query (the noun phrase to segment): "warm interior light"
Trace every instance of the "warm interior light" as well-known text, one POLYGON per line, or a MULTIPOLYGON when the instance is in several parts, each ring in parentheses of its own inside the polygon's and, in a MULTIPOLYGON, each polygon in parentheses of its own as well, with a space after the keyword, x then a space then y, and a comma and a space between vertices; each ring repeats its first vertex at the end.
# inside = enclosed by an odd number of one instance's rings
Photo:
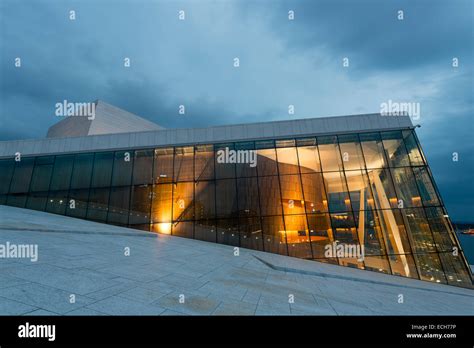
POLYGON ((165 223, 160 223, 156 224, 157 226, 157 231, 158 233, 167 234, 171 234, 171 223, 169 222, 163 222, 165 223))

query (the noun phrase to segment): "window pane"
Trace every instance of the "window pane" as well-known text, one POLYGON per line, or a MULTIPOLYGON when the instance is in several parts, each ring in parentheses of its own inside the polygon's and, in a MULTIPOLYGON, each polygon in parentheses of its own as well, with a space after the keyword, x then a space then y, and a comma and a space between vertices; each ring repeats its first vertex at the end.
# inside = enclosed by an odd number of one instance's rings
POLYGON ((282 212, 280 192, 278 176, 270 176, 266 177, 259 177, 258 181, 260 192, 260 201, 261 213, 263 216, 268 215, 281 215, 282 212))
POLYGON ((256 142, 257 154, 257 170, 259 176, 271 175, 275 175, 278 173, 277 168, 276 152, 275 151, 274 146, 272 142, 256 142))
POLYGON ((398 202, 397 198, 390 173, 388 169, 375 169, 368 171, 368 177, 371 185, 375 206, 378 209, 383 209, 398 208, 398 202))
POLYGON ((312 146, 302 146, 297 148, 299 162, 301 173, 312 173, 321 171, 321 165, 318 150, 316 145, 312 146))
POLYGON ((4 194, 8 193, 10 184, 10 182, 12 178, 15 162, 13 159, 8 159, 4 160, 0 160, 0 194, 4 194))
POLYGON ((429 254, 414 254, 415 259, 420 277, 422 280, 426 280, 435 282, 440 283, 446 283, 446 279, 437 253, 431 253, 429 254))
POLYGON ((412 255, 400 254, 402 255, 389 255, 388 257, 392 271, 392 275, 398 275, 412 278, 419 279, 418 274, 413 257, 412 255))
POLYGON ((174 177, 175 181, 192 181, 194 178, 194 147, 175 147, 174 172, 174 177))
POLYGON ((397 209, 388 209, 384 210, 378 210, 373 213, 378 216, 379 225, 382 231, 388 254, 406 254, 411 252, 411 249, 409 240, 402 215, 401 210, 397 209))
POLYGON ((173 160, 174 148, 160 148, 155 150, 154 173, 154 177, 155 183, 159 183, 172 182, 173 178, 173 160))
POLYGON ((305 212, 304 201, 302 192, 300 179, 299 175, 281 175, 280 178, 281 192, 283 208, 284 214, 300 214, 305 212))
POLYGON ((235 146, 239 158, 244 160, 236 163, 236 169, 237 177, 253 177, 257 175, 257 165, 258 159, 254 144, 253 142, 247 142, 243 143, 236 143, 235 146))
POLYGON ((260 218, 256 217, 245 217, 239 219, 240 241, 241 248, 242 247, 257 250, 263 250, 263 238, 260 220, 260 218))
POLYGON ((108 210, 109 196, 109 188, 93 188, 90 190, 89 199, 87 213, 87 219, 101 222, 106 221, 107 217, 108 210))
POLYGON ((236 156, 230 157, 235 149, 233 144, 221 144, 215 146, 216 155, 215 153, 216 160, 215 163, 215 171, 217 179, 228 178, 235 178, 235 164, 236 156))
POLYGON ((179 222, 174 222, 172 225, 172 235, 187 238, 193 238, 194 232, 194 222, 178 221, 179 222))
POLYGON ((410 161, 412 165, 422 165, 424 164, 422 155, 417 145, 413 131, 409 130, 411 131, 402 131, 402 132, 404 139, 405 145, 407 149, 410 161))
POLYGON ((54 156, 50 156, 46 157, 38 158, 37 157, 34 169, 30 186, 30 191, 34 192, 41 191, 48 191, 49 189, 51 176, 53 168, 54 156))
POLYGON ((236 217, 238 214, 238 209, 236 195, 236 188, 234 179, 226 179, 222 180, 216 180, 216 210, 217 217, 221 218, 225 218, 236 217))
POLYGON ((141 184, 151 184, 153 180, 152 179, 152 173, 154 150, 136 150, 135 153, 133 175, 133 181, 132 179, 134 185, 141 184))
POLYGON ((154 185, 153 189, 152 210, 152 222, 166 222, 170 223, 172 220, 171 214, 172 212, 172 192, 173 184, 161 184, 159 185, 154 185))
POLYGON ((437 195, 430 178, 427 168, 423 167, 413 167, 413 170, 418 187, 424 205, 427 206, 440 205, 437 195))
POLYGON ((131 180, 133 167, 134 151, 117 151, 114 155, 113 169, 112 186, 127 186, 131 185, 131 180))
POLYGON ((16 162, 13 177, 11 183, 10 189, 10 193, 25 193, 29 191, 30 182, 33 170, 34 164, 35 159, 30 157, 31 158, 22 158, 21 161, 16 162))
POLYGON ((412 247, 414 248, 414 252, 432 252, 436 251, 429 225, 422 208, 414 209, 405 209, 401 211, 403 216, 405 220, 405 225, 407 229, 408 234, 411 238, 412 242, 412 247))
POLYGON ((204 180, 214 179, 214 151, 212 145, 202 145, 200 146, 196 146, 195 151, 195 180, 199 181, 204 180))
POLYGON ((68 203, 68 191, 50 191, 48 197, 46 208, 46 211, 52 213, 64 215, 66 211, 66 206, 68 203))
POLYGON ((173 195, 173 221, 193 220, 194 216, 194 182, 187 182, 185 183, 180 183, 174 184, 173 195))
POLYGON ((472 287, 472 281, 469 275, 465 264, 462 259, 461 255, 455 256, 450 252, 445 253, 440 253, 439 255, 448 283, 449 284, 457 286, 472 287))
POLYGON ((211 242, 216 242, 216 230, 215 221, 213 220, 199 220, 195 222, 194 238, 200 240, 211 242))
POLYGON ((274 216, 270 217, 262 217, 262 227, 264 242, 264 250, 267 252, 277 253, 279 254, 288 255, 285 232, 284 227, 283 220, 281 216, 274 216))
POLYGON ((438 251, 445 252, 452 252, 454 247, 458 246, 453 235, 454 234, 447 219, 444 215, 442 208, 436 208, 426 208, 425 210, 427 217, 438 251))
POLYGON ((56 156, 54 164, 53 172, 51 181, 50 190, 55 191, 64 190, 68 190, 70 185, 71 180, 71 176, 74 162, 74 155, 63 155, 59 156, 56 156))
POLYGON ((93 153, 88 153, 86 154, 79 154, 75 155, 71 183, 71 189, 89 188, 90 184, 94 155, 93 153))
POLYGON ((312 246, 313 253, 313 257, 318 259, 322 258, 326 258, 325 254, 325 250, 326 246, 334 242, 333 232, 331 226, 329 214, 308 214, 309 232, 310 237, 312 246))
POLYGON ((128 225, 129 212, 130 194, 130 187, 111 187, 109 209, 107 221, 109 223, 119 225, 128 225))
POLYGON ((366 166, 368 168, 382 168, 387 166, 386 160, 385 160, 383 144, 379 134, 377 133, 367 133, 365 134, 360 134, 359 137, 360 139, 366 166))
POLYGON ((352 244, 356 245, 359 244, 357 232, 353 216, 351 212, 346 212, 342 213, 338 213, 330 214, 331 216, 332 228, 333 226, 335 240, 339 243, 352 244))
POLYGON ((329 205, 329 211, 334 212, 338 212, 347 211, 351 210, 351 206, 349 194, 348 194, 345 180, 343 172, 332 172, 328 173, 323 174, 329 205))
POLYGON ((366 172, 357 170, 355 171, 346 171, 345 173, 350 197, 353 211, 356 212, 360 210, 375 209, 374 201, 366 172))
POLYGON ((361 147, 357 135, 343 135, 338 137, 340 149, 344 167, 346 170, 350 170, 361 169, 365 168, 363 155, 361 147))
POLYGON ((337 139, 334 135, 329 137, 318 137, 318 141, 319 153, 322 165, 323 171, 339 171, 343 169, 340 152, 339 153, 339 148, 337 143, 337 139))
POLYGON ((402 135, 400 131, 395 131, 393 132, 382 132, 381 135, 383 142, 385 153, 389 163, 391 167, 409 166, 409 161, 405 146, 403 140, 402 135))
POLYGON ((130 205, 129 220, 129 224, 133 227, 137 227, 132 225, 150 224, 151 195, 151 186, 147 185, 142 185, 140 186, 132 186, 132 195, 130 205))
POLYGON ((239 211, 239 215, 243 217, 256 216, 260 214, 259 202, 258 187, 257 178, 237 178, 238 201, 239 211))
POLYGON ((392 175, 394 182, 398 198, 398 204, 404 204, 400 208, 409 207, 419 207, 422 205, 421 200, 414 177, 412 171, 410 167, 404 168, 396 168, 392 169, 392 175))
POLYGON ((214 181, 200 181, 195 184, 195 209, 196 219, 203 220, 214 219, 215 215, 215 208, 216 204, 215 199, 215 185, 214 181))
POLYGON ((313 174, 302 174, 301 177, 304 195, 304 198, 306 210, 307 213, 311 213, 328 212, 328 205, 324 185, 323 178, 321 173, 315 173, 313 174))
POLYGON ((368 255, 382 255, 386 254, 384 242, 384 238, 383 229, 380 223, 379 216, 375 210, 370 209, 368 210, 362 210, 354 213, 355 219, 355 223, 357 227, 358 233, 359 244, 364 246, 365 254, 368 255))
POLYGON ((89 195, 89 189, 73 189, 75 190, 70 190, 67 205, 66 215, 80 218, 84 218, 86 217, 88 197, 89 195))
POLYGON ((382 273, 391 274, 389 262, 387 258, 387 256, 368 256, 368 255, 364 257, 364 269, 371 271, 381 272, 382 273))
POLYGON ((286 233, 288 248, 289 256, 297 257, 302 258, 312 258, 312 255, 309 237, 309 232, 305 215, 285 215, 284 220, 286 229, 286 233))
POLYGON ((285 174, 296 174, 299 172, 298 165, 298 157, 297 152, 295 147, 287 147, 283 148, 276 148, 277 153, 278 165, 280 175, 285 174))
POLYGON ((217 242, 221 244, 233 245, 234 246, 239 246, 239 236, 238 223, 238 219, 234 218, 230 219, 220 219, 216 221, 217 229, 217 242))
POLYGON ((92 182, 91 187, 109 187, 111 183, 112 170, 114 158, 114 152, 105 152, 103 153, 96 153, 94 159, 93 173, 92 178, 92 182))
POLYGON ((35 210, 44 211, 46 207, 48 192, 31 192, 28 196, 26 207, 27 209, 31 209, 35 210))

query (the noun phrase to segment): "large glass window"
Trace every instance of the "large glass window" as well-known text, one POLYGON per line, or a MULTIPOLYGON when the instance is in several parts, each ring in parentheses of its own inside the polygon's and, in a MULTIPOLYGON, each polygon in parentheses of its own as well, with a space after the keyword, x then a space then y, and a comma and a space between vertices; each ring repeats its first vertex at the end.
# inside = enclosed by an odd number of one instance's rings
POLYGON ((259 200, 258 187, 257 178, 253 177, 254 178, 238 178, 237 181, 239 215, 243 217, 258 216, 260 215, 259 200))
POLYGON ((404 168, 392 168, 392 175, 394 182, 398 198, 398 203, 400 208, 409 207, 420 207, 422 204, 420 194, 419 194, 416 182, 413 176, 412 170, 409 166, 404 168))
POLYGON ((358 137, 355 133, 355 135, 342 135, 338 137, 341 154, 345 170, 350 170, 361 169, 365 168, 363 155, 361 147, 359 141, 358 137))
POLYGON ((78 189, 89 188, 90 186, 94 157, 94 153, 87 153, 83 154, 79 154, 75 155, 71 183, 71 189, 78 189))
POLYGON ((124 187, 112 187, 110 191, 109 209, 108 213, 107 222, 112 224, 124 226, 128 225, 129 214, 130 194, 130 186, 124 187))
POLYGON ((319 259, 326 258, 325 253, 326 249, 331 247, 334 240, 333 232, 331 227, 331 223, 329 214, 309 214, 307 215, 309 227, 309 234, 311 242, 313 254, 313 258, 319 259))
POLYGON ((415 176, 416 181, 424 206, 435 206, 440 205, 435 188, 434 188, 429 175, 428 170, 424 167, 413 167, 413 171, 415 176))
POLYGON ((261 141, 255 143, 257 151, 257 170, 259 176, 274 175, 278 174, 276 154, 273 141, 261 141))
POLYGON ((326 196, 324 184, 323 177, 321 173, 315 173, 313 174, 302 174, 301 177, 303 189, 304 196, 304 200, 307 213, 313 213, 328 212, 328 204, 326 196))
POLYGON ((215 221, 213 220, 199 220, 195 222, 194 231, 194 238, 200 240, 211 242, 216 242, 216 230, 215 221))
POLYGON ((153 182, 152 177, 153 160, 154 154, 154 150, 139 150, 135 151, 133 178, 132 180, 134 185, 146 184, 150 184, 153 182))
POLYGON ((289 174, 295 174, 299 173, 298 162, 298 157, 296 149, 294 140, 283 140, 281 141, 276 141, 276 147, 278 163, 279 173, 280 175, 289 174))
POLYGON ((229 219, 218 219, 216 223, 217 229, 217 242, 221 244, 233 245, 234 246, 239 246, 239 238, 238 218, 231 218, 229 219))
POLYGON ((299 175, 280 175, 281 194, 282 198, 283 210, 285 214, 299 214, 304 213, 305 209, 305 203, 302 192, 300 177, 299 175))
POLYGON ((253 142, 245 142, 241 143, 235 143, 235 150, 237 151, 237 155, 240 160, 236 164, 236 171, 237 177, 253 177, 257 175, 257 165, 258 159, 254 144, 253 142))
POLYGON ((9 188, 13 173, 15 163, 13 159, 8 159, 6 160, 0 160, 0 195, 7 194, 9 190, 9 188))
POLYGON ((40 157, 36 158, 35 166, 32 177, 30 187, 31 192, 45 191, 49 190, 51 176, 53 168, 54 156, 48 156, 44 157, 40 157))
POLYGON ((201 146, 196 146, 195 151, 195 175, 194 177, 196 181, 198 181, 214 179, 214 151, 212 145, 199 145, 201 146))
POLYGON ((384 149, 382 141, 379 133, 364 133, 359 135, 359 139, 360 139, 366 166, 368 170, 369 169, 383 168, 387 166, 387 164, 384 153, 384 149))
POLYGON ((173 160, 174 148, 160 148, 155 150, 154 173, 154 179, 155 183, 161 183, 172 182, 173 178, 173 160))
POLYGON ((129 220, 129 224, 135 227, 146 230, 150 228, 145 228, 145 224, 149 226, 150 221, 151 203, 151 197, 152 193, 150 185, 139 185, 137 186, 132 186, 132 193, 130 205, 129 220))
POLYGON ((131 180, 133 167, 134 151, 117 151, 114 155, 113 167, 112 186, 122 186, 131 185, 131 180))
POLYGON ((409 130, 410 131, 402 131, 403 136, 405 145, 407 149, 410 161, 412 165, 423 165, 424 163, 423 157, 421 152, 419 148, 418 147, 413 131, 409 130))
POLYGON ((87 219, 98 221, 106 221, 107 219, 108 208, 109 200, 109 195, 110 191, 109 188, 92 188, 90 191, 88 200, 87 219))
POLYGON ((262 217, 262 227, 264 242, 264 250, 268 252, 276 253, 286 255, 288 255, 288 251, 286 241, 286 235, 283 221, 282 216, 274 216, 270 217, 262 217))
POLYGON ((323 176, 326 188, 326 193, 328 198, 329 206, 329 211, 334 212, 342 212, 351 210, 351 204, 343 172, 330 172, 328 173, 324 173, 323 176))
POLYGON ((262 216, 273 215, 281 215, 282 213, 281 199, 278 176, 270 176, 266 177, 258 177, 258 183, 260 195, 260 202, 261 212, 262 216))
POLYGON ((173 186, 173 221, 179 221, 190 220, 194 219, 194 183, 190 182, 186 182, 184 183, 175 183, 173 186))
POLYGON ((192 181, 194 178, 194 147, 179 147, 175 148, 174 171, 174 181, 192 181))
POLYGON ((404 144, 402 135, 401 131, 395 131, 391 132, 382 132, 381 135, 384 147, 384 150, 390 166, 393 167, 400 167, 409 165, 409 160, 407 152, 404 144))
POLYGON ((285 215, 284 218, 285 227, 289 256, 299 257, 300 258, 312 258, 311 246, 310 245, 309 232, 305 215, 285 215))
POLYGON ((318 149, 316 145, 316 138, 311 138, 309 139, 304 139, 297 141, 297 146, 298 156, 300 168, 301 173, 312 173, 321 171, 321 162, 320 162, 318 149))
POLYGON ((239 219, 240 239, 240 243, 241 247, 257 250, 263 250, 263 237, 260 219, 259 217, 243 217, 239 219))
POLYGON ((153 187, 152 213, 152 222, 166 222, 170 223, 172 220, 172 194, 173 184, 160 184, 153 187))
POLYGON ((215 198, 215 181, 200 181, 195 183, 195 218, 198 220, 203 220, 214 219, 215 215, 215 209, 216 205, 215 198))
POLYGON ((94 158, 94 162, 92 178, 91 187, 109 187, 111 183, 112 169, 113 168, 114 154, 113 152, 105 152, 101 153, 96 153, 94 158))
POLYGON ((74 155, 62 155, 60 156, 56 156, 51 180, 50 190, 53 191, 68 190, 70 185, 74 161, 74 155))
POLYGON ((10 186, 10 192, 7 199, 7 205, 15 206, 21 208, 25 207, 28 195, 29 188, 34 165, 35 158, 22 158, 21 161, 15 162, 15 167, 13 175, 10 186))
POLYGON ((231 144, 220 144, 215 146, 215 173, 217 179, 231 178, 235 178, 235 165, 237 158, 234 147, 234 144, 230 143, 231 144))
POLYGON ((409 208, 402 210, 402 215, 405 220, 405 224, 408 233, 411 238, 412 242, 412 246, 415 252, 435 252, 436 250, 432 235, 429 224, 425 216, 423 209, 419 208, 409 208))
POLYGON ((331 171, 341 171, 343 168, 341 157, 337 141, 337 137, 333 136, 326 136, 324 137, 318 137, 317 142, 318 140, 319 153, 322 165, 322 169, 326 172, 331 171))
POLYGON ((221 180, 216 180, 216 213, 218 218, 224 218, 237 217, 238 213, 238 209, 236 193, 235 179, 225 179, 221 180))

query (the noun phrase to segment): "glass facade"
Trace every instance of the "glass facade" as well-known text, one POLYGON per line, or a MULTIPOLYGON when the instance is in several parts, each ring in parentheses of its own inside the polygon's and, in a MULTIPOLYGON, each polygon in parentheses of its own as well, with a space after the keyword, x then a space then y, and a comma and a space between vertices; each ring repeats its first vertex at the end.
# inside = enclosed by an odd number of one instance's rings
POLYGON ((0 204, 38 210, 143 230, 225 244, 440 283, 466 287, 472 287, 471 275, 416 136, 412 129, 386 132, 377 132, 249 142, 98 152, 22 158, 18 163, 13 158, 0 160, 0 204), (219 156, 222 151, 235 153, 237 158, 222 161, 219 156), (255 155, 255 162, 238 160, 240 155, 252 158, 249 154, 255 155), (355 257, 349 250, 361 250, 355 257))

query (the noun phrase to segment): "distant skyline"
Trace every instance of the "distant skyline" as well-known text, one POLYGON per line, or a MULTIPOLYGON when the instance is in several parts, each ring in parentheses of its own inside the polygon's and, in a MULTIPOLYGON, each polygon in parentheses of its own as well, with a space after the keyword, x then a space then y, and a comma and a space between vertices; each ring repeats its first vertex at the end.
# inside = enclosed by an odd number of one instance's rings
POLYGON ((185 127, 202 127, 226 124, 380 112, 381 104, 389 100, 419 103, 421 112, 417 132, 449 213, 454 221, 474 221, 473 185, 474 159, 472 137, 474 129, 474 49, 473 2, 469 0, 435 1, 385 0, 365 0, 271 1, 271 7, 267 1, 109 1, 21 1, 5 0, 0 3, 0 140, 7 140, 44 137, 49 127, 60 120, 54 115, 55 104, 62 101, 85 102, 100 99, 168 128, 185 127), (179 104, 186 106, 185 116, 178 113, 179 104), (178 20, 179 10, 185 11, 185 20, 178 20), (21 57, 21 68, 15 68, 16 57, 21 57), (288 115, 288 105, 294 105, 294 115, 288 115), (453 151, 459 154, 458 162, 452 161, 453 151), (294 20, 287 19, 289 10, 294 11, 294 20), (124 67, 124 58, 130 58, 130 67, 124 67), (453 58, 457 58, 460 66, 452 67, 453 58), (240 67, 234 67, 234 58, 239 58, 240 67), (70 10, 75 11, 75 20, 70 20, 70 10), (398 18, 398 10, 403 10, 403 21, 398 18), (343 67, 343 58, 348 58, 349 66, 343 67))

